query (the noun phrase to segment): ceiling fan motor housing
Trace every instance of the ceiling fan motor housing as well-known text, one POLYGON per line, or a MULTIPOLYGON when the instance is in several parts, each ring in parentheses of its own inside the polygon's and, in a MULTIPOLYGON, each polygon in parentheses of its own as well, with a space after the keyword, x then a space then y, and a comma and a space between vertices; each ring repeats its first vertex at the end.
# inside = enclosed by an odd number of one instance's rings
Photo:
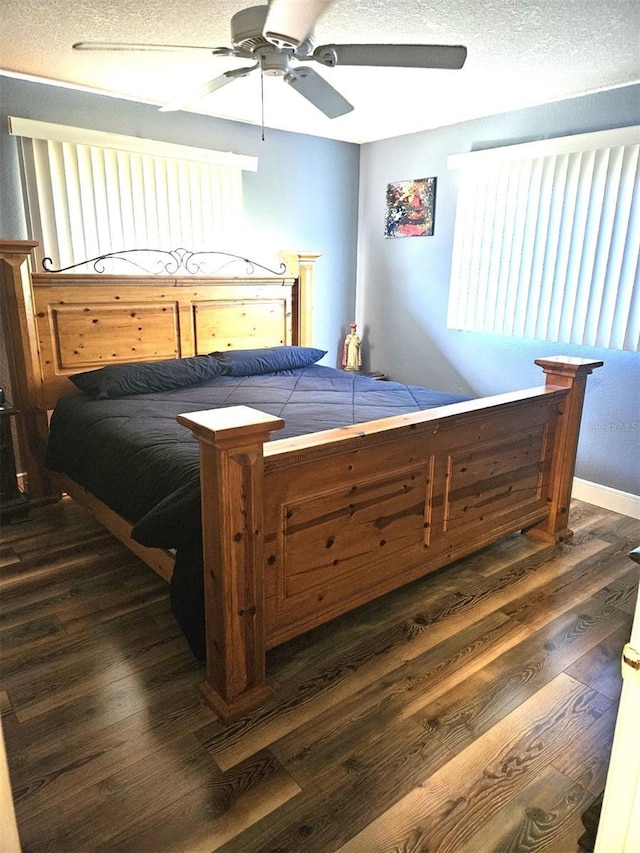
POLYGON ((263 36, 263 31, 269 6, 255 6, 240 11, 234 14, 231 19, 231 38, 234 48, 252 53, 256 48, 269 44, 263 36))
MULTIPOLYGON (((253 53, 265 47, 273 47, 275 46, 264 37, 263 33, 269 8, 266 4, 247 8, 234 14, 231 19, 231 39, 234 49, 248 53, 253 53)), ((314 46, 312 37, 308 36, 302 43, 296 46, 283 44, 282 48, 276 47, 275 50, 290 50, 289 55, 308 56, 313 50, 314 46)), ((266 68, 265 73, 279 74, 283 71, 274 70, 269 73, 266 68)))

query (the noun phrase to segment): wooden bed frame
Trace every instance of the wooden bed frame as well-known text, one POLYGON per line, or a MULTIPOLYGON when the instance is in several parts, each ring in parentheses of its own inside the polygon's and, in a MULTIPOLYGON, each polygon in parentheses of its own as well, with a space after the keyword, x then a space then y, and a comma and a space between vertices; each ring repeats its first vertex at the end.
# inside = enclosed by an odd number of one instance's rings
MULTIPOLYGON (((518 530, 551 543, 570 537, 568 514, 586 377, 603 362, 563 357, 536 360, 546 375, 545 386, 288 439, 267 441, 284 421, 244 406, 178 416, 200 442, 207 653, 206 699, 224 720, 232 720, 258 707, 272 695, 265 673, 266 650, 518 530)), ((33 241, 0 241, 2 308, 14 405, 18 408, 18 451, 31 500, 42 502, 66 491, 167 580, 172 573, 173 555, 139 545, 130 538, 131 525, 67 477, 51 479, 43 467, 49 413, 58 398, 75 390, 67 375, 115 362, 187 356, 214 350, 285 344, 310 345, 313 274, 317 253, 288 255, 288 272, 282 275, 210 276, 118 276, 32 272, 33 241)))

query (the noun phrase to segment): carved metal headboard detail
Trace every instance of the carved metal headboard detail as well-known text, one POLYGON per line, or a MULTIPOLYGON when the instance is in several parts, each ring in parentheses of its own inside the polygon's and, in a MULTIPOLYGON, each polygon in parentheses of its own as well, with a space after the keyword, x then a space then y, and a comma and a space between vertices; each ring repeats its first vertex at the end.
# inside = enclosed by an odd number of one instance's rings
POLYGON ((223 251, 191 251, 181 247, 170 251, 155 249, 131 249, 108 253, 67 266, 56 269, 52 268, 53 260, 48 257, 44 258, 42 264, 44 271, 54 273, 65 272, 92 264, 95 273, 104 273, 106 269, 105 263, 109 261, 122 262, 126 266, 132 266, 146 274, 157 275, 176 275, 180 274, 195 275, 213 275, 236 265, 244 264, 244 275, 254 275, 257 269, 274 275, 285 275, 287 267, 283 261, 276 270, 244 257, 223 251), (146 266, 138 260, 143 256, 146 258, 146 266), (218 265, 212 269, 212 262, 218 265))

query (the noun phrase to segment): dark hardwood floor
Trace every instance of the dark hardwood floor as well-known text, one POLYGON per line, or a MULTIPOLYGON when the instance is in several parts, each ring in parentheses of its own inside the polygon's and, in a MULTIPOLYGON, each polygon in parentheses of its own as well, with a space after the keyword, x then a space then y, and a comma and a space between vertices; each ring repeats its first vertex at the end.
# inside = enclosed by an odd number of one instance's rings
POLYGON ((581 815, 603 790, 619 696, 621 648, 629 638, 638 572, 627 553, 640 543, 640 522, 576 501, 572 511, 573 543, 553 548, 517 535, 270 652, 267 669, 278 700, 233 725, 223 726, 199 698, 203 667, 193 659, 172 617, 165 584, 69 500, 32 511, 28 521, 4 526, 0 547, 1 707, 19 827, 24 853, 107 851, 146 853, 245 853, 297 851, 320 853, 547 851, 574 853, 583 830, 581 815))

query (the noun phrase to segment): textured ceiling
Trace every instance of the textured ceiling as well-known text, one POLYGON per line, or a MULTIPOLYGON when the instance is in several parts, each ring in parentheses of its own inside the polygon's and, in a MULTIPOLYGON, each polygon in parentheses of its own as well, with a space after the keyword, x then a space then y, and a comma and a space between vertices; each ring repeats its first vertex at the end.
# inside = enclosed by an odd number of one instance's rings
MULTIPOLYGON (((357 42, 466 44, 469 59, 461 71, 323 67, 313 62, 313 66, 355 106, 354 112, 330 121, 279 78, 264 78, 264 125, 355 142, 364 142, 440 126, 634 82, 640 79, 640 2, 634 0, 398 0, 335 0, 315 27, 316 44, 357 42)), ((34 76, 159 105, 166 104, 228 69, 248 64, 243 60, 215 57, 206 53, 92 53, 72 51, 71 44, 81 40, 155 42, 229 47, 231 15, 259 0, 147 0, 135 3, 125 0, 2 0, 0 15, 0 68, 9 73, 34 76)), ((238 80, 203 99, 193 111, 258 124, 262 119, 259 73, 238 80)))

